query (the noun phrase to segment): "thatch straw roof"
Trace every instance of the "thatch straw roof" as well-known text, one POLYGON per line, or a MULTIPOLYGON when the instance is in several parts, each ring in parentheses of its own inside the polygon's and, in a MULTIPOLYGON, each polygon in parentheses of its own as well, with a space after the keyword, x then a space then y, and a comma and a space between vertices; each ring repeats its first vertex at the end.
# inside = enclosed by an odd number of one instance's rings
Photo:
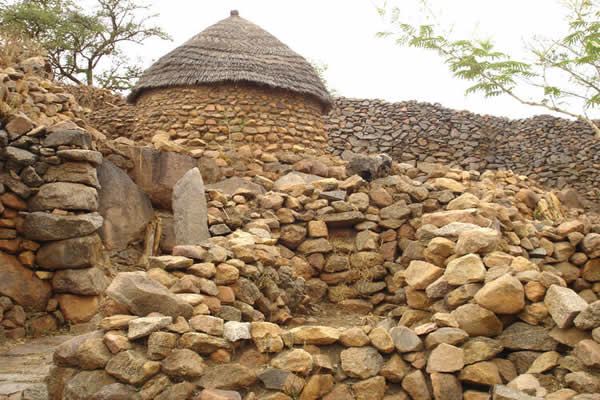
POLYGON ((320 102, 325 110, 331 109, 332 101, 326 89, 311 64, 273 36, 258 26, 240 17, 235 9, 229 17, 211 26, 161 58, 145 71, 128 96, 128 101, 134 103, 141 92, 147 89, 230 82, 251 83, 290 91, 311 96, 320 102))

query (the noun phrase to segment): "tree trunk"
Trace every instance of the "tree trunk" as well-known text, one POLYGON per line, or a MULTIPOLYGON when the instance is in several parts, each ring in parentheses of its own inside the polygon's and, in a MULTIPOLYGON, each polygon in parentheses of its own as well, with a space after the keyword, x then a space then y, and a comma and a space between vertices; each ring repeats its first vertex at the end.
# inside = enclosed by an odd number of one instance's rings
POLYGON ((89 65, 87 70, 86 71, 87 85, 89 86, 93 86, 93 73, 92 75, 93 70, 91 65, 89 65))

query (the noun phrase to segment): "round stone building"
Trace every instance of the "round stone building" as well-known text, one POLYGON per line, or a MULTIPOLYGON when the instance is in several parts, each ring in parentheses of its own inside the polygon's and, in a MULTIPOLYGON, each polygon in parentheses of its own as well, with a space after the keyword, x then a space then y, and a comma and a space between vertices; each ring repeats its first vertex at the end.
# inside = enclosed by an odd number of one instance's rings
POLYGON ((246 144, 270 152, 288 150, 310 154, 322 154, 327 147, 327 134, 322 117, 332 106, 331 98, 312 65, 276 38, 258 26, 240 17, 237 11, 232 11, 230 17, 211 26, 161 58, 145 71, 128 96, 128 101, 136 105, 136 124, 133 134, 133 140, 149 142, 156 133, 167 132, 172 140, 184 145, 215 150, 229 150, 246 144))

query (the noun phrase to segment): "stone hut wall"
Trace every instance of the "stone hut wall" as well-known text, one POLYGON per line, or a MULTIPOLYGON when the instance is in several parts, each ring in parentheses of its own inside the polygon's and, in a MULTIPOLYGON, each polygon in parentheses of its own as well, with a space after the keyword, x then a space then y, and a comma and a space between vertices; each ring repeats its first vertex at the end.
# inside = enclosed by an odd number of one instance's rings
POLYGON ((337 98, 333 109, 326 120, 329 137, 329 150, 337 155, 348 149, 358 153, 389 153, 396 161, 415 162, 438 162, 481 171, 506 169, 533 179, 549 187, 562 188, 568 183, 590 199, 598 199, 600 155, 600 142, 585 123, 544 115, 526 119, 514 120, 449 109, 436 104, 421 103, 413 101, 393 103, 377 100, 337 98))
POLYGON ((322 154, 327 146, 327 136, 321 114, 321 107, 318 102, 290 92, 259 87, 228 85, 177 88, 155 89, 142 92, 136 103, 137 117, 131 140, 149 142, 154 135, 161 131, 167 131, 170 137, 179 144, 213 150, 226 150, 239 147, 243 144, 252 144, 265 151, 289 150, 311 154, 322 154))

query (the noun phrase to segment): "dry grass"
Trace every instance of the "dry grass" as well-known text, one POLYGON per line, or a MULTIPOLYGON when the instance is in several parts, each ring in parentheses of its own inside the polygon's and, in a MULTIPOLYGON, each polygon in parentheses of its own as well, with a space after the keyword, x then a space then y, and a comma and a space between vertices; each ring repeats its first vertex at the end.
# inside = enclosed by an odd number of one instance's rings
POLYGON ((28 58, 29 58, 46 54, 45 53, 42 47, 34 41, 17 34, 5 32, 0 32, 0 68, 6 68, 14 65, 28 58))

